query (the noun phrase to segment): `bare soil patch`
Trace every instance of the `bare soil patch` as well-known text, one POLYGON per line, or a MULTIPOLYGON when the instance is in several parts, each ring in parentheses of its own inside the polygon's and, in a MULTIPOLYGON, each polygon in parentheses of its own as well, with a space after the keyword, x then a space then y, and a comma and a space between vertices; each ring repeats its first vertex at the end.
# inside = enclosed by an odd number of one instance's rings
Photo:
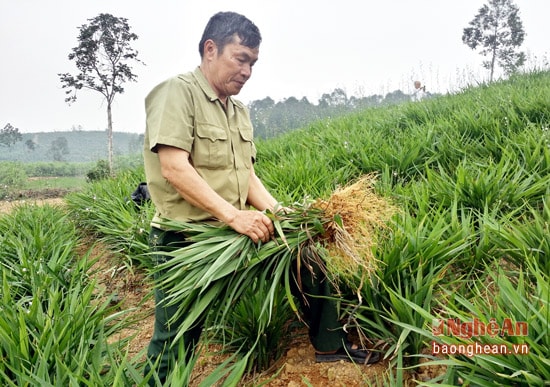
MULTIPOLYGON (((11 192, 5 200, 8 201, 14 201, 27 200, 31 199, 40 200, 56 198, 62 198, 73 190, 62 188, 44 188, 40 189, 36 189, 22 190, 11 192)), ((30 178, 31 181, 33 179, 36 180, 41 178, 30 178)))

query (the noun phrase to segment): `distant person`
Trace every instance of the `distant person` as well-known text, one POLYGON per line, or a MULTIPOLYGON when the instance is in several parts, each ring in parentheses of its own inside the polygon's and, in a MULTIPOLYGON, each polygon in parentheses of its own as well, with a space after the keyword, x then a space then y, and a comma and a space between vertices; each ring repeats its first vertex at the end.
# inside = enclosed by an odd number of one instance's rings
MULTIPOLYGON (((164 220, 201 223, 223 223, 256 242, 268 242, 276 232, 271 219, 261 211, 268 210, 277 211, 278 203, 255 174, 256 149, 253 142, 252 124, 246 106, 234 98, 249 79, 259 54, 261 35, 256 25, 244 16, 231 12, 219 12, 209 20, 199 44, 200 65, 190 72, 168 79, 157 86, 145 97, 146 125, 144 147, 144 161, 146 178, 151 198, 156 210, 151 226, 150 243, 152 251, 158 253, 153 258, 155 262, 162 262, 166 257, 162 251, 191 244, 184 234, 166 229, 162 224, 164 220)), ((336 305, 329 298, 328 281, 322 279, 322 272, 318 269, 314 278, 306 269, 302 274, 303 290, 308 303, 303 303, 303 312, 309 323, 310 340, 316 351, 316 361, 323 362, 345 360, 362 364, 376 362, 380 356, 349 341, 341 323, 336 305)), ((178 345, 174 343, 178 328, 178 321, 170 321, 180 305, 167 305, 164 292, 159 288, 155 288, 155 322, 153 335, 148 348, 148 358, 154 366, 158 377, 163 383, 170 371, 170 358, 178 355, 178 345)), ((183 344, 187 350, 187 361, 198 344, 206 315, 199 318, 200 323, 182 334, 183 344)), ((153 377, 148 383, 155 385, 153 377)))
POLYGON ((422 85, 420 81, 415 81, 414 84, 414 90, 412 95, 411 96, 412 101, 420 101, 424 98, 426 97, 426 92, 425 85, 422 85))

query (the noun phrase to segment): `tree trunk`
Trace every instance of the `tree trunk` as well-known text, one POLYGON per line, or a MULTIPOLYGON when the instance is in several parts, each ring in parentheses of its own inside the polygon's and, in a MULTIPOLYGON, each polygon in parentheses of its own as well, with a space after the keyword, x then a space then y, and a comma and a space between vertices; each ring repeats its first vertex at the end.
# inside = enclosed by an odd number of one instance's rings
MULTIPOLYGON (((498 27, 498 23, 494 28, 493 35, 494 33, 495 38, 495 42, 493 42, 492 49, 492 53, 490 71, 490 83, 492 83, 493 82, 494 72, 496 62, 497 50, 498 46, 497 41, 498 27)), ((498 14, 498 9, 497 11, 497 16, 498 14)))
POLYGON ((490 70, 490 83, 494 82, 493 81, 494 71, 496 60, 496 45, 493 49, 492 57, 491 61, 490 70))
POLYGON ((107 105, 108 125, 107 131, 108 137, 108 156, 109 172, 112 177, 113 175, 113 136, 112 123, 111 104, 109 101, 107 105))

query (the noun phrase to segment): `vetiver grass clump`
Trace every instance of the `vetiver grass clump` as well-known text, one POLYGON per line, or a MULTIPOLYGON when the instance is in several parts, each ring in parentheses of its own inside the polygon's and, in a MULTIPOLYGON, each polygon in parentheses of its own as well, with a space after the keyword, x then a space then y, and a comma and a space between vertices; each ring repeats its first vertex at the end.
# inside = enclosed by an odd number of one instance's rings
MULTIPOLYGON (((390 197, 401 210, 372 249, 379 263, 368 286, 363 286, 362 303, 359 308, 352 297, 345 298, 357 324, 368 336, 385 341, 384 351, 396 366, 396 373, 388 376, 388 384, 403 385, 407 367, 416 364, 420 356, 430 356, 430 337, 432 318, 452 315, 447 309, 461 310, 459 318, 466 322, 476 318, 501 320, 506 316, 519 321, 532 321, 537 326, 535 340, 518 338, 536 349, 528 355, 496 355, 482 365, 493 378, 484 385, 508 385, 512 383, 535 385, 548 378, 540 368, 547 360, 547 345, 541 338, 549 333, 547 291, 548 277, 531 274, 520 281, 518 268, 525 270, 526 263, 534 259, 537 265, 531 265, 531 272, 548 273, 548 250, 545 236, 547 211, 550 110, 550 73, 542 71, 490 85, 467 89, 461 93, 415 104, 406 104, 381 110, 374 109, 330 122, 322 122, 259 146, 263 162, 257 165, 257 173, 283 197, 293 198, 308 194, 325 198, 339 183, 339 176, 349 179, 372 172, 380 175, 375 190, 390 197), (543 299, 536 309, 524 309, 518 314, 512 303, 493 303, 491 299, 499 297, 495 287, 482 296, 475 290, 495 281, 498 270, 518 285, 508 289, 517 298, 543 299), (484 309, 472 309, 465 303, 446 305, 443 301, 448 292, 485 304, 484 309), (309 176, 303 170, 298 177, 292 175, 293 165, 310 158, 317 161, 309 176), (317 175, 320 166, 331 171, 321 178, 317 175), (292 144, 302 152, 286 152, 292 144), (304 182, 325 183, 305 187, 304 182), (506 361, 514 366, 499 366, 506 361), (310 148, 306 144, 320 144, 310 148)), ((431 376, 451 385, 462 384, 464 374, 477 375, 481 370, 479 357, 452 356, 447 364, 448 374, 431 376)), ((483 379, 469 376, 475 385, 483 379)), ((356 283, 361 284, 361 276, 357 276, 356 283)))
POLYGON ((147 239, 150 226, 150 221, 153 215, 152 202, 145 201, 140 205, 136 205, 131 198, 132 193, 143 179, 143 171, 141 167, 136 170, 122 172, 115 178, 110 178, 92 182, 80 191, 69 194, 66 198, 67 206, 72 220, 76 222, 80 231, 86 235, 92 234, 114 253, 121 257, 121 266, 127 265, 132 266, 132 260, 139 266, 151 265, 147 257, 148 247, 147 239))
POLYGON ((62 208, 48 205, 39 206, 21 205, 9 214, 0 217, 0 255, 2 259, 0 270, 0 377, 3 386, 129 385, 131 370, 135 369, 131 362, 125 360, 121 350, 124 346, 124 342, 108 344, 108 338, 125 325, 121 312, 116 312, 109 300, 101 301, 90 272, 92 261, 87 255, 80 256, 78 247, 79 241, 76 228, 62 208), (124 367, 130 374, 118 373, 124 367))

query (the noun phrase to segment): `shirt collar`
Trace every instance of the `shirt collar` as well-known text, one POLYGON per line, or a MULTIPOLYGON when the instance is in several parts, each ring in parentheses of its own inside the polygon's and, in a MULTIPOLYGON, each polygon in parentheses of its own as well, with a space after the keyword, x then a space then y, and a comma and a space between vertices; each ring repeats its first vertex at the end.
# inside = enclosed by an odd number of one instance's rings
POLYGON ((197 66, 197 67, 193 73, 200 87, 207 96, 212 102, 219 98, 217 96, 216 94, 208 82, 206 78, 202 72, 199 66, 197 66))
MULTIPOLYGON (((200 66, 198 66, 193 73, 199 85, 205 94, 210 100, 212 102, 219 99, 219 98, 212 88, 208 82, 206 78, 200 69, 200 66)), ((239 101, 234 99, 231 95, 228 98, 228 104, 230 103, 236 107, 243 108, 244 106, 239 101)))

